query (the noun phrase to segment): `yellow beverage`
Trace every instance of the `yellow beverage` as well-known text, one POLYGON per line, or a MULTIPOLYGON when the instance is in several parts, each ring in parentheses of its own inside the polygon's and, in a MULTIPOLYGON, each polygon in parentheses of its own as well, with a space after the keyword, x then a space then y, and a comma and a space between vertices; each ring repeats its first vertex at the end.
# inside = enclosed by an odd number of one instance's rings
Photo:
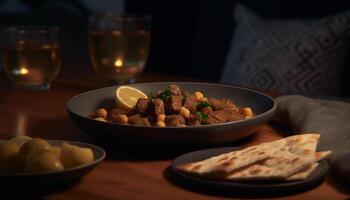
POLYGON ((6 73, 13 82, 18 86, 24 86, 28 87, 33 86, 37 86, 49 84, 57 75, 60 69, 61 61, 60 46, 54 43, 52 44, 42 44, 20 41, 18 41, 16 45, 8 46, 3 47, 3 58, 4 68, 6 73))
POLYGON ((90 55, 93 66, 96 72, 103 77, 116 81, 129 80, 134 78, 143 71, 144 66, 147 60, 150 40, 150 32, 142 30, 134 31, 125 31, 121 30, 109 31, 104 30, 102 31, 89 31, 90 55))

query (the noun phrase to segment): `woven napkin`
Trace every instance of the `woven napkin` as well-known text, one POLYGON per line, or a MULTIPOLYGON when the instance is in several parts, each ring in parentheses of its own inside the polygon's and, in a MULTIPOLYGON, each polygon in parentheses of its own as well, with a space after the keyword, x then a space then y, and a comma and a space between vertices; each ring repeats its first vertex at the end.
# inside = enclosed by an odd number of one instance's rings
POLYGON ((307 97, 296 95, 290 95, 288 96, 282 96, 277 98, 277 111, 274 120, 274 122, 288 124, 292 128, 293 132, 298 133, 316 132, 321 134, 320 141, 318 148, 319 151, 331 150, 333 153, 330 161, 333 161, 346 153, 350 152, 350 104, 345 102, 330 100, 312 99, 307 97))

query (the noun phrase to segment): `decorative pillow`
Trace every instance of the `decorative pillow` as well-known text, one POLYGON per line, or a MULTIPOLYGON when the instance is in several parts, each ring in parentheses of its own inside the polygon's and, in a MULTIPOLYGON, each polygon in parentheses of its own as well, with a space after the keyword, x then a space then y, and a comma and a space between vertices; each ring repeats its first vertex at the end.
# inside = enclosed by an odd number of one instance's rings
POLYGON ((229 51, 221 78, 221 82, 252 87, 268 89, 285 93, 324 94, 330 94, 334 95, 338 94, 340 86, 342 72, 345 68, 347 64, 347 39, 350 34, 350 11, 321 19, 303 20, 282 20, 262 19, 251 11, 241 5, 237 5, 234 10, 234 19, 237 25, 235 29, 230 51, 229 51))

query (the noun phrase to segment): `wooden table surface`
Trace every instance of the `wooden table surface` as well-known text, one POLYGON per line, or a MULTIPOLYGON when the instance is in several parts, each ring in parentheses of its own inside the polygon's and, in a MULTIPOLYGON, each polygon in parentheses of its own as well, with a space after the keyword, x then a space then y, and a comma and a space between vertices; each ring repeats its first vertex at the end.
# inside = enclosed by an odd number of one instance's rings
MULTIPOLYGON (((134 155, 123 154, 121 159, 116 158, 103 161, 98 167, 79 182, 69 187, 65 187, 58 190, 34 189, 33 190, 29 184, 27 194, 21 191, 15 191, 1 190, 0 199, 13 197, 6 195, 22 194, 34 196, 43 195, 49 199, 112 199, 135 200, 140 199, 144 200, 163 199, 220 199, 253 198, 249 196, 233 195, 228 196, 190 190, 173 183, 165 178, 165 171, 174 157, 162 158, 134 159, 134 155)), ((13 89, 3 75, 0 76, 0 139, 7 139, 19 134, 26 134, 33 137, 41 137, 47 139, 61 139, 70 140, 88 141, 92 140, 75 126, 68 117, 65 106, 68 99, 82 92, 109 85, 98 80, 93 72, 88 70, 83 76, 79 71, 69 70, 62 73, 53 83, 50 91, 26 91, 13 89)), ((297 194, 277 196, 281 199, 349 199, 349 191, 336 184, 329 177, 321 184, 310 190, 297 194)), ((254 135, 236 144, 246 146, 274 140, 283 137, 288 131, 266 124, 254 135)), ((161 81, 191 81, 191 78, 145 73, 136 81, 140 82, 161 81)))

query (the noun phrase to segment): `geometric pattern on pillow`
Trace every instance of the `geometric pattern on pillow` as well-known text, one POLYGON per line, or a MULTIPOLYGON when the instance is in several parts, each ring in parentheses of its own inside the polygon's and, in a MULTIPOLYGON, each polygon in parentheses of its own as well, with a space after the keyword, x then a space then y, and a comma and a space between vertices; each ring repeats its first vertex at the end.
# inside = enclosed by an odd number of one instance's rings
POLYGON ((350 11, 321 19, 303 20, 281 20, 263 19, 239 3, 234 10, 234 18, 236 25, 231 44, 231 48, 226 58, 226 62, 224 67, 220 81, 224 83, 275 90, 284 93, 325 94, 336 95, 339 91, 342 73, 348 62, 348 49, 347 40, 350 34, 350 11))

